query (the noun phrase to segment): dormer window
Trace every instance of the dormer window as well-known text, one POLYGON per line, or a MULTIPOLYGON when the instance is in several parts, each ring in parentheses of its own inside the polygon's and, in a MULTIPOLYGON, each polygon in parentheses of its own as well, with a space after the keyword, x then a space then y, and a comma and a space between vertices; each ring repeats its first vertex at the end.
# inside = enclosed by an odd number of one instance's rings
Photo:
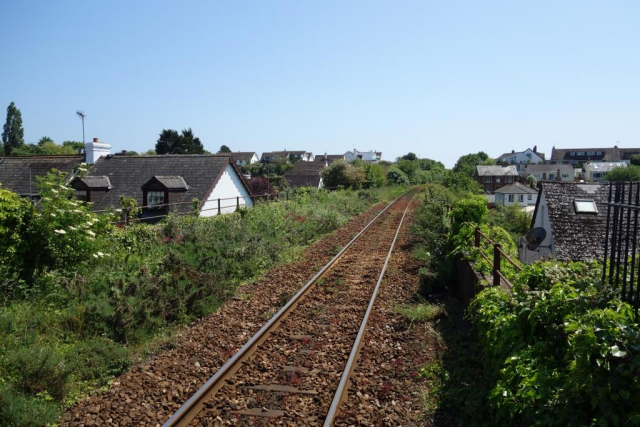
POLYGON ((165 202, 165 192, 163 191, 148 191, 147 194, 147 201, 146 205, 149 207, 158 207, 164 204, 165 202))
POLYGON ((80 200, 86 202, 91 202, 92 193, 109 191, 112 187, 109 177, 105 176, 88 176, 84 177, 77 177, 72 180, 71 187, 75 189, 76 197, 80 200))
POLYGON ((598 214, 597 206, 594 200, 584 199, 575 199, 574 202, 575 212, 578 214, 598 214))

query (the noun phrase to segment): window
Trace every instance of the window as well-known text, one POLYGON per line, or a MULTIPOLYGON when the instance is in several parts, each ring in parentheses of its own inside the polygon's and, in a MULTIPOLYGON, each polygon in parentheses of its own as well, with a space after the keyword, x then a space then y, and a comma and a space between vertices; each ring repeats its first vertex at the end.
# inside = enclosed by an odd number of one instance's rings
POLYGON ((495 181, 496 183, 500 183, 501 182, 501 178, 500 177, 496 177, 495 181))
POLYGON ((491 177, 485 177, 484 180, 485 183, 491 183, 491 177))
POLYGON ((163 205, 165 202, 165 193, 162 191, 149 191, 147 194, 147 206, 151 207, 156 206, 163 205))
POLYGON ((562 176, 562 178, 569 178, 569 174, 565 173, 563 173, 562 176))
POLYGON ((597 206, 594 200, 584 199, 574 199, 574 205, 576 213, 598 214, 597 206))
POLYGON ((550 173, 549 176, 548 180, 549 179, 550 180, 554 180, 555 178, 555 174, 550 173))
POLYGON ((524 195, 519 195, 518 200, 520 201, 518 202, 523 202, 524 200, 524 195))
POLYGON ((88 193, 90 192, 81 190, 76 190, 75 193, 78 200, 87 202, 88 200, 89 202, 88 193))
POLYGON ((532 195, 530 194, 528 194, 528 200, 532 200, 532 195))
POLYGON ((509 194, 508 197, 508 201, 510 202, 514 202, 514 196, 513 194, 509 194))
POLYGON ((599 172, 596 172, 592 173, 592 178, 601 178, 603 174, 599 172))
POLYGON ((508 183, 512 183, 513 178, 511 177, 506 177, 506 182, 508 183))
POLYGON ((593 151, 588 151, 587 154, 588 156, 592 156, 596 153, 593 151))
POLYGON ((570 152, 569 155, 571 156, 575 156, 576 154, 576 152, 570 152))

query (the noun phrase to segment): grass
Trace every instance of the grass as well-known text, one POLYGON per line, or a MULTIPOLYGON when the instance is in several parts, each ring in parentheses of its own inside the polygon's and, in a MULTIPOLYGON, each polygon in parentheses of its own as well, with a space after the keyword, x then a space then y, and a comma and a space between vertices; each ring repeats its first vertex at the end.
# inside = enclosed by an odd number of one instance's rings
POLYGON ((447 317, 447 312, 441 305, 431 304, 422 299, 419 304, 409 305, 395 305, 394 311, 408 319, 412 323, 422 323, 429 322, 442 317, 447 317))

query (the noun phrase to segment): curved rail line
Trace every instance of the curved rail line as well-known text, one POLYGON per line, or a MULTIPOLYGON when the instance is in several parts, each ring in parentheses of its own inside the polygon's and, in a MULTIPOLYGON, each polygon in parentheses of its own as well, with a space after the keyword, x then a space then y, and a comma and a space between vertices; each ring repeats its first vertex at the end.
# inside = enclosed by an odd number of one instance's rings
MULTIPOLYGON (((198 414, 203 408, 206 401, 217 393, 225 384, 225 380, 231 378, 242 366, 243 362, 247 360, 293 310, 313 286, 344 254, 364 233, 372 227, 385 212, 401 199, 418 190, 412 189, 392 201, 380 212, 320 270, 256 333, 195 393, 164 423, 162 427, 178 427, 187 426, 198 414)), ((394 246, 413 196, 412 195, 400 221, 370 302, 343 375, 330 410, 327 416, 330 425, 335 417, 341 399, 345 396, 348 385, 348 378, 355 365, 359 348, 362 344, 362 340, 369 316, 394 246)))

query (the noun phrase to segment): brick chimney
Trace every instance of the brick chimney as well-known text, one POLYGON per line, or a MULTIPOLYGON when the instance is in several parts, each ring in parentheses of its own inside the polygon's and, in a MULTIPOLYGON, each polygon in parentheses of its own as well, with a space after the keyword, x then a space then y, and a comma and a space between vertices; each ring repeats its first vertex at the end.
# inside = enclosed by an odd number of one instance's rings
POLYGON ((110 150, 111 148, 110 144, 102 142, 100 142, 98 138, 93 138, 93 141, 85 144, 85 162, 89 164, 93 164, 101 157, 105 157, 111 154, 110 150))

